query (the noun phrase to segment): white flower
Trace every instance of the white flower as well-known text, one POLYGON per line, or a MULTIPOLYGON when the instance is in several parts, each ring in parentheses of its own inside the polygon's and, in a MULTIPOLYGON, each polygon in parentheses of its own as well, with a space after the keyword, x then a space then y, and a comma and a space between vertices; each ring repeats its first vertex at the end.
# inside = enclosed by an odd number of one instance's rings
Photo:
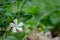
POLYGON ((17 32, 17 30, 21 32, 22 32, 22 27, 20 27, 24 25, 23 22, 18 23, 18 20, 16 19, 14 19, 14 23, 10 23, 10 27, 12 27, 12 32, 15 33, 17 32))

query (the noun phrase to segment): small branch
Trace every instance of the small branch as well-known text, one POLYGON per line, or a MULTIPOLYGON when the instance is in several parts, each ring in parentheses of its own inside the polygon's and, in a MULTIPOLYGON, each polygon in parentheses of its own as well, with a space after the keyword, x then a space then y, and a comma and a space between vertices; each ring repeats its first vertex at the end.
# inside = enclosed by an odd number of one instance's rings
POLYGON ((23 4, 21 10, 20 8, 20 12, 21 12, 26 3, 26 0, 23 4))
POLYGON ((18 11, 19 9, 19 2, 18 0, 18 6, 17 4, 18 7, 18 11))
POLYGON ((18 2, 18 6, 17 4, 18 8, 18 14, 21 12, 26 3, 26 1, 24 2, 20 10, 19 7, 19 0, 18 2))

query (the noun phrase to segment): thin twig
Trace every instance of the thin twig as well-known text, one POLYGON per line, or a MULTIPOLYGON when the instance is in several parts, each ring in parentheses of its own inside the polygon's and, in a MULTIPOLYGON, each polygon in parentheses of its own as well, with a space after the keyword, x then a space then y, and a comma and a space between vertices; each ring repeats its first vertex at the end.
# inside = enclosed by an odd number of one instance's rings
POLYGON ((26 3, 26 0, 23 4, 21 10, 20 8, 20 12, 21 12, 26 3))

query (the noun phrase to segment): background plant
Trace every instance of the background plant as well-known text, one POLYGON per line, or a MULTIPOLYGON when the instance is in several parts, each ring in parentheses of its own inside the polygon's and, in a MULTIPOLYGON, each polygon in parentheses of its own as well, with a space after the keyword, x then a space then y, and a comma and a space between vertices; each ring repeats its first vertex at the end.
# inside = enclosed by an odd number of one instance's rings
MULTIPOLYGON (((4 30, 0 30, 0 34, 2 36, 7 40, 9 39, 9 36, 10 38, 14 38, 14 40, 16 39, 16 40, 22 40, 22 39, 25 36, 26 32, 24 31, 20 33, 18 32, 18 33, 16 33, 16 35, 11 33, 11 31, 7 32, 6 38, 3 35, 6 33, 6 31, 3 31, 7 29, 12 21, 13 22, 14 19, 18 19, 18 22, 23 22, 25 25, 23 27, 24 30, 29 30, 29 33, 31 31, 32 28, 33 30, 37 31, 38 30, 38 26, 39 26, 39 28, 42 28, 42 31, 46 32, 46 31, 50 31, 56 24, 60 22, 60 0, 0 0, 0 27, 3 28, 4 30), (22 34, 20 35, 20 34, 22 34), (11 36, 13 36, 11 37, 11 36), (29 26, 28 26, 29 25, 29 26), (20 38, 20 39, 19 39, 20 38)), ((2 39, 2 37, 1 38, 2 40, 4 40, 4 39, 2 39)), ((59 26, 60 27, 60 26, 59 26)), ((11 40, 12 40, 12 39, 11 40)))

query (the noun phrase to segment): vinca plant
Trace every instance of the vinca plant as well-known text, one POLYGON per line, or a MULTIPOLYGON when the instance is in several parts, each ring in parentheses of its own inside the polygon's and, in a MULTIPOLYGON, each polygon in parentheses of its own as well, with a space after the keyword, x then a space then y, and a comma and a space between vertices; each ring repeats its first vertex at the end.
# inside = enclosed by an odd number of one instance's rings
MULTIPOLYGON (((54 29, 58 23, 59 25, 60 23, 60 0, 0 0, 0 40, 23 40, 26 34, 27 36, 27 34, 30 35, 32 31, 39 32, 44 31, 42 32, 46 32, 50 31, 50 33, 53 29, 55 30, 57 29, 54 29)), ((57 32, 59 30, 60 26, 58 25, 57 32)), ((60 34, 60 32, 58 32, 56 33, 60 34)))

